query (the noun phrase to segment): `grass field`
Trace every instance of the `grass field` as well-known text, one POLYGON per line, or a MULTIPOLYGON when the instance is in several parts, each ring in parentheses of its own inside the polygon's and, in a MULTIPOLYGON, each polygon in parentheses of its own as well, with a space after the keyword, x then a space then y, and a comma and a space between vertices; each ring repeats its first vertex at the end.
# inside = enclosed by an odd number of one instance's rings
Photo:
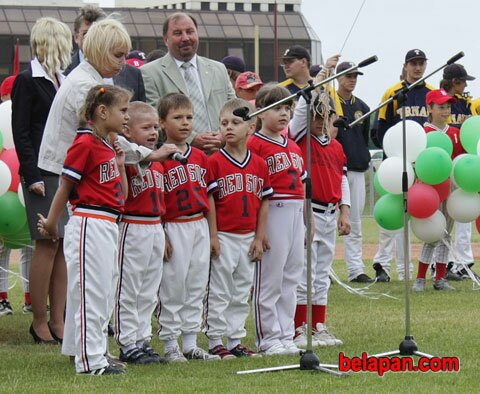
MULTIPOLYGON (((10 292, 15 315, 0 317, 0 358, 1 362, 0 393, 36 393, 40 392, 99 393, 155 392, 170 393, 286 393, 366 392, 385 393, 406 391, 411 392, 445 392, 466 393, 477 392, 479 385, 478 381, 480 340, 479 319, 480 292, 472 290, 471 280, 455 284, 457 291, 448 293, 434 292, 429 281, 426 293, 411 295, 411 330, 421 351, 439 356, 458 356, 462 365, 459 373, 388 373, 382 377, 372 373, 353 373, 343 379, 324 374, 298 370, 252 375, 236 375, 235 371, 299 363, 296 356, 281 356, 247 360, 236 359, 223 362, 191 362, 185 365, 129 366, 127 374, 119 377, 93 377, 76 375, 68 359, 60 355, 58 346, 34 345, 27 331, 32 317, 21 313, 22 297, 21 282, 17 284, 10 292)), ((395 298, 368 299, 350 294, 336 284, 330 288, 327 320, 334 333, 345 342, 343 346, 316 350, 323 363, 337 363, 339 351, 349 356, 359 356, 364 352, 373 354, 397 349, 405 334, 404 321, 403 282, 393 281, 386 284, 375 284, 372 289, 381 293, 388 293, 395 298)), ((253 347, 253 323, 249 318, 246 345, 253 347)), ((335 261, 335 271, 346 281, 345 267, 342 261, 335 261)), ((372 222, 366 219, 366 232, 375 231, 372 222)), ((159 351, 163 350, 159 341, 153 338, 152 345, 159 351)), ((200 345, 207 346, 203 334, 199 336, 200 345)), ((112 353, 117 353, 117 346, 111 341, 112 353)), ((375 235, 366 234, 366 238, 376 241, 375 235)), ((366 261, 366 265, 371 266, 371 261, 366 261)))

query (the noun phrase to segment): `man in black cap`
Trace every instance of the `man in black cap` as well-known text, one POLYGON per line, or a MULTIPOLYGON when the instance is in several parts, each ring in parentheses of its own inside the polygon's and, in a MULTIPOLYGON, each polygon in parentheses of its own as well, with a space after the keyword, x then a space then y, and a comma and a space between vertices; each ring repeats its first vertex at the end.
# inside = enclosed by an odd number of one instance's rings
POLYGON ((311 78, 309 68, 310 70, 311 57, 307 49, 299 45, 294 45, 285 51, 282 57, 282 64, 287 80, 283 81, 280 85, 285 87, 293 94, 305 87, 311 78))
MULTIPOLYGON (((390 265, 394 244, 396 245, 397 252, 397 269, 399 277, 403 278, 404 261, 399 261, 399 256, 405 258, 403 229, 396 231, 388 231, 381 229, 379 239, 379 248, 373 260, 373 267, 376 271, 377 282, 386 282, 390 280, 390 265)), ((427 64, 427 58, 424 51, 417 49, 412 49, 407 52, 403 68, 405 79, 394 85, 387 90, 381 100, 383 102, 394 96, 399 91, 405 87, 410 85, 422 78, 425 72, 427 64)), ((423 127, 424 123, 428 121, 428 113, 426 105, 426 96, 429 91, 436 88, 423 82, 408 92, 404 106, 406 119, 412 120, 418 123, 423 127)), ((402 117, 402 110, 397 100, 394 100, 387 105, 381 108, 378 113, 378 123, 376 135, 379 145, 383 146, 383 138, 387 130, 392 126, 401 121, 402 117)))
POLYGON ((225 66, 231 82, 233 87, 235 88, 236 81, 240 74, 246 72, 246 65, 243 59, 237 56, 230 55, 223 58, 221 61, 225 66))
MULTIPOLYGON (((371 278, 365 274, 365 268, 362 258, 362 234, 361 219, 365 203, 366 192, 364 172, 369 168, 370 156, 368 147, 370 122, 369 117, 349 130, 340 127, 336 138, 342 146, 347 159, 347 175, 350 191, 351 204, 350 209, 351 230, 344 240, 345 260, 347 267, 349 281, 363 283, 373 282, 371 278)), ((338 78, 338 90, 333 94, 338 115, 343 117, 350 123, 369 112, 370 108, 360 99, 352 94, 357 84, 357 76, 364 73, 356 70, 338 78)), ((335 72, 339 73, 355 66, 354 63, 346 61, 339 64, 335 72)))

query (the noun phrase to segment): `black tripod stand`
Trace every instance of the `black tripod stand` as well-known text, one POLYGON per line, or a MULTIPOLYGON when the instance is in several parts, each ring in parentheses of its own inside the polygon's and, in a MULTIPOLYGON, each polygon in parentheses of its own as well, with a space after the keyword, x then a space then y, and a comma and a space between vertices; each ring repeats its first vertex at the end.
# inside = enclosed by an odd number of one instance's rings
POLYGON ((263 372, 269 372, 296 369, 325 372, 337 376, 345 376, 346 374, 335 370, 339 366, 330 364, 320 364, 320 358, 312 351, 312 252, 311 248, 312 244, 311 224, 312 212, 312 199, 311 168, 311 115, 310 106, 312 97, 311 92, 317 87, 328 83, 334 79, 377 61, 377 56, 372 56, 355 66, 343 71, 324 80, 316 84, 310 81, 308 86, 296 93, 251 114, 248 114, 248 108, 241 108, 233 111, 234 115, 242 117, 244 120, 248 120, 262 113, 291 100, 296 97, 302 96, 305 100, 307 105, 306 151, 307 173, 307 178, 305 182, 306 215, 307 237, 306 247, 307 251, 306 259, 307 263, 307 349, 302 355, 300 359, 300 364, 282 366, 278 367, 242 371, 238 371, 237 374, 247 374, 263 372))
POLYGON ((417 355, 416 356, 432 358, 434 356, 420 351, 411 333, 410 320, 411 322, 409 294, 410 290, 409 281, 409 265, 410 261, 408 221, 407 208, 408 186, 407 168, 406 147, 406 127, 405 104, 408 92, 415 87, 422 83, 428 78, 439 71, 463 57, 465 53, 461 52, 451 58, 442 66, 438 68, 426 76, 409 85, 407 85, 393 96, 381 104, 375 109, 364 115, 350 124, 345 126, 348 128, 353 126, 391 102, 397 100, 399 107, 401 107, 402 119, 402 157, 403 161, 402 184, 402 189, 404 208, 404 244, 405 258, 404 262, 405 278, 404 283, 405 287, 404 291, 405 297, 405 336, 403 340, 400 344, 398 350, 390 351, 373 355, 377 357, 398 355, 405 356, 417 355))

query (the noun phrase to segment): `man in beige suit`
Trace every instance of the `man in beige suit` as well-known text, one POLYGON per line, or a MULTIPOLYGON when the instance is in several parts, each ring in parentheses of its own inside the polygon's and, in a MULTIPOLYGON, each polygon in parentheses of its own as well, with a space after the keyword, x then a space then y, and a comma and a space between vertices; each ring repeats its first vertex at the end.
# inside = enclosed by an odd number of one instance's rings
POLYGON ((219 122, 219 111, 225 102, 235 97, 235 93, 229 79, 226 68, 222 63, 197 55, 198 41, 197 23, 193 17, 184 13, 175 13, 168 17, 163 26, 163 38, 169 52, 163 57, 145 65, 140 68, 144 81, 147 100, 151 105, 156 106, 159 99, 167 93, 178 92, 185 94, 191 99, 194 107, 194 131, 191 138, 191 144, 209 153, 218 149, 223 143, 218 132, 219 122))

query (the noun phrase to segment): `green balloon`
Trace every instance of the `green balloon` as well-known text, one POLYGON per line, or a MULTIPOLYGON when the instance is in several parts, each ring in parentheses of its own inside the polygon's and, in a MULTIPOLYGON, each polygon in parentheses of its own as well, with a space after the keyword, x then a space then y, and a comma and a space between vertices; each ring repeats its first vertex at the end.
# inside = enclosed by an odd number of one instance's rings
POLYGON ((462 145, 467 152, 471 154, 477 154, 477 145, 480 138, 480 116, 473 116, 469 118, 462 124, 460 132, 460 140, 462 145))
POLYGON ((475 155, 471 154, 467 154, 456 162, 454 169, 454 177, 456 182, 460 188, 468 192, 480 192, 480 156, 475 155))
POLYGON ((451 140, 445 133, 438 131, 434 131, 427 133, 427 148, 432 147, 438 147, 443 149, 451 156, 453 152, 453 144, 451 140))
POLYGON ((388 193, 380 184, 378 180, 378 172, 375 172, 374 179, 374 188, 377 193, 381 196, 382 196, 388 193))
POLYGON ((378 199, 375 205, 374 210, 374 217, 378 225, 383 228, 387 230, 397 230, 403 227, 404 223, 404 216, 403 195, 386 194, 378 199))
POLYGON ((1 129, 0 132, 0 155, 3 149, 3 135, 1 129))
POLYGON ((30 231, 27 221, 24 225, 20 231, 11 235, 6 236, 3 241, 5 245, 11 249, 19 249, 25 246, 30 246, 32 243, 30 231))
POLYGON ((20 202, 17 193, 9 191, 0 197, 0 235, 7 236, 12 235, 20 232, 27 220, 25 208, 20 202))
POLYGON ((452 161, 450 156, 444 149, 437 147, 430 147, 421 152, 417 158, 415 165, 415 171, 419 179, 426 184, 434 185, 439 184, 446 180, 450 175, 452 167, 452 161))

